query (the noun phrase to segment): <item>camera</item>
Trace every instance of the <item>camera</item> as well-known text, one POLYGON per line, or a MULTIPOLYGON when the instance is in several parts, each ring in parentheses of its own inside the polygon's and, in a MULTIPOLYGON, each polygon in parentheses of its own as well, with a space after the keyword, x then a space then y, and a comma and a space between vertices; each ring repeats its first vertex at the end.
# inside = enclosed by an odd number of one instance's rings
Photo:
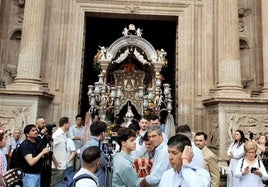
POLYGON ((116 136, 110 136, 112 137, 108 137, 102 142, 100 147, 103 152, 105 153, 103 154, 109 155, 113 155, 117 152, 119 151, 120 147, 118 143, 118 137, 116 136))
POLYGON ((252 167, 251 169, 251 173, 254 173, 252 172, 257 171, 257 168, 256 167, 252 167))
POLYGON ((57 126, 56 125, 55 123, 49 123, 51 124, 46 124, 47 134, 48 135, 52 135, 53 131, 53 128, 57 126))

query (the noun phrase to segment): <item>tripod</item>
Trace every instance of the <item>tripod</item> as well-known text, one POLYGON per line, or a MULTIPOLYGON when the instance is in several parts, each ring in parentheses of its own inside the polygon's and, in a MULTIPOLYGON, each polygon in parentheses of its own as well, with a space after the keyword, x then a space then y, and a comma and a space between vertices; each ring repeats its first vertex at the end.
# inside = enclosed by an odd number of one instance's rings
POLYGON ((111 187, 112 185, 112 173, 113 175, 112 160, 113 158, 111 153, 108 153, 107 160, 107 164, 105 168, 105 187, 111 187))
POLYGON ((50 147, 50 151, 49 153, 44 155, 42 166, 41 173, 41 187, 46 187, 50 186, 51 180, 51 166, 52 162, 53 148, 53 141, 52 137, 47 135, 48 136, 43 137, 39 143, 39 147, 41 150, 46 147, 44 146, 48 146, 50 147))

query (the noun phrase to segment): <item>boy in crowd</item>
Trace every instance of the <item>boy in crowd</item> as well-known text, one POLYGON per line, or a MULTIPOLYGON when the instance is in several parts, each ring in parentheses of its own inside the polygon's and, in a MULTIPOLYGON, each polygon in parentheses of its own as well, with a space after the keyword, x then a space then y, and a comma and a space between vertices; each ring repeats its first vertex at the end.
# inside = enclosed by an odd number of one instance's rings
POLYGON ((139 187, 140 185, 140 180, 134 168, 134 165, 132 157, 130 155, 131 151, 135 150, 136 144, 135 140, 136 138, 136 134, 134 130, 127 128, 123 128, 119 129, 118 134, 120 141, 121 152, 115 154, 115 156, 113 160, 113 169, 114 167, 112 182, 112 187, 139 187))

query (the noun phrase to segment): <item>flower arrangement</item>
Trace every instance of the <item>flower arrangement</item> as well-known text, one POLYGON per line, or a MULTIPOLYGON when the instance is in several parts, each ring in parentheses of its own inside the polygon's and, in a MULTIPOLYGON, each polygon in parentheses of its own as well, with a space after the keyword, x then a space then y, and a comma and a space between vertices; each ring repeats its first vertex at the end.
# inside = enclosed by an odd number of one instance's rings
POLYGON ((108 133, 108 136, 112 136, 113 131, 111 130, 116 126, 118 125, 114 123, 113 123, 109 125, 108 124, 106 132, 108 133))

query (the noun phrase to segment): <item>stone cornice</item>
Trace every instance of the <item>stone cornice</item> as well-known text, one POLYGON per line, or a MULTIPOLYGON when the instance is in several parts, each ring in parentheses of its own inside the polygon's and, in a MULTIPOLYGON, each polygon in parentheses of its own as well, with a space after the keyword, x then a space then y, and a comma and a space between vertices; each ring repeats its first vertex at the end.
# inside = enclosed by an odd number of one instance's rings
POLYGON ((0 89, 0 95, 8 95, 25 96, 35 96, 45 98, 49 100, 52 100, 54 97, 54 95, 44 91, 31 90, 27 91, 29 90, 10 90, 0 89))
POLYGON ((239 103, 250 104, 263 104, 267 105, 268 103, 268 99, 263 98, 231 98, 217 97, 213 97, 211 98, 205 99, 202 101, 205 106, 214 105, 216 105, 222 103, 226 103, 235 104, 239 103))
POLYGON ((94 12, 107 12, 107 7, 109 7, 109 9, 113 9, 114 14, 115 13, 130 14, 146 14, 151 15, 151 14, 155 15, 155 14, 159 15, 172 16, 178 15, 179 12, 183 12, 185 8, 186 8, 191 4, 187 1, 170 1, 166 2, 166 1, 144 0, 139 0, 134 2, 129 0, 129 1, 116 0, 110 1, 101 1, 91 0, 93 1, 85 0, 77 0, 77 2, 81 8, 85 11, 94 12))

